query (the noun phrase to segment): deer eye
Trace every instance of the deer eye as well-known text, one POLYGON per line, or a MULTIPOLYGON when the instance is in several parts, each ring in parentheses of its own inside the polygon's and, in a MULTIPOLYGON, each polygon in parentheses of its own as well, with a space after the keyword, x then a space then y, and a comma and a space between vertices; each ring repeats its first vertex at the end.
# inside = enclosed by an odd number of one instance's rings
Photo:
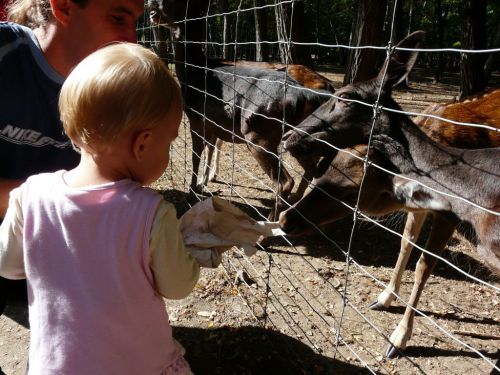
POLYGON ((347 101, 342 100, 344 99, 350 100, 354 99, 353 95, 352 95, 348 93, 342 93, 338 95, 339 101, 345 103, 343 104, 348 104, 351 102, 347 101))
POLYGON ((339 98, 342 99, 353 99, 353 96, 350 94, 346 92, 342 92, 344 93, 339 94, 339 98))

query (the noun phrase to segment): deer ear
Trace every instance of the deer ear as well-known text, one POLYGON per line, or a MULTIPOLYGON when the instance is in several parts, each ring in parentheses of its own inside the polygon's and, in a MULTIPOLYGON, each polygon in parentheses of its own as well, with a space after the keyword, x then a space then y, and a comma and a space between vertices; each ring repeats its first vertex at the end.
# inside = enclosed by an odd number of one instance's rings
POLYGON ((393 181, 393 193, 396 199, 402 203, 408 208, 419 209, 443 211, 449 211, 451 208, 451 203, 447 200, 445 196, 426 188, 415 181, 409 181, 396 177, 393 181))
POLYGON ((418 55, 417 51, 398 50, 397 48, 414 49, 421 47, 425 38, 425 31, 415 31, 399 42, 388 60, 384 64, 377 77, 379 82, 382 82, 384 89, 389 89, 395 86, 405 79, 414 66, 418 55))

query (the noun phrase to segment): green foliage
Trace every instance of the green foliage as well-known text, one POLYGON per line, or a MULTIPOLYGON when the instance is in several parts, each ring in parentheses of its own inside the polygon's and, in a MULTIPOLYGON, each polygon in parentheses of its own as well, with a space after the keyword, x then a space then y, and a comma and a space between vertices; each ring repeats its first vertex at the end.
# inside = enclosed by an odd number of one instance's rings
MULTIPOLYGON (((334 45, 349 45, 352 23, 358 0, 304 0, 305 10, 305 19, 292 27, 298 27, 305 36, 304 40, 310 43, 324 44, 328 46, 312 46, 311 52, 319 62, 338 63, 342 64, 346 53, 345 49, 328 47, 334 45)), ((441 16, 443 23, 443 31, 442 40, 439 36, 438 21, 439 15, 437 11, 438 0, 397 0, 403 3, 403 8, 397 20, 405 34, 420 29, 427 32, 425 47, 430 48, 459 48, 462 36, 463 12, 463 0, 441 0, 441 16)), ((254 54, 255 29, 254 0, 227 0, 228 9, 220 9, 221 0, 212 0, 211 5, 211 14, 218 14, 232 12, 226 16, 229 27, 229 41, 241 43, 236 48, 237 58, 251 59, 254 54)), ((500 1, 489 1, 487 11, 487 28, 488 44, 492 43, 492 37, 497 31, 500 14, 500 1)), ((276 43, 277 39, 274 5, 278 2, 273 0, 267 0, 263 2, 269 6, 264 10, 267 14, 267 20, 268 32, 266 40, 276 43)), ((222 43, 223 16, 210 18, 209 25, 209 37, 212 42, 222 43)), ((388 40, 391 23, 392 11, 395 0, 389 0, 389 7, 387 13, 384 34, 384 40, 388 40)), ((436 54, 423 54, 419 62, 431 66, 435 64, 436 54)), ((448 67, 456 67, 460 54, 447 54, 448 67)), ((270 44, 271 58, 278 58, 277 43, 270 44)), ((209 50, 211 55, 221 55, 221 47, 213 45, 209 50)), ((489 49, 500 47, 488 45, 489 49)))

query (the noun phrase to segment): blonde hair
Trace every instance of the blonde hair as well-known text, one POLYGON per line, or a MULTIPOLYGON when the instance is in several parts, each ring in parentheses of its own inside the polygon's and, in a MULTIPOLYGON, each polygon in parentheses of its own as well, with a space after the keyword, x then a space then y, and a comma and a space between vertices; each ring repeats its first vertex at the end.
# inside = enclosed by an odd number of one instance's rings
POLYGON ((116 43, 103 48, 89 55, 77 65, 67 78, 61 89, 59 100, 59 111, 65 131, 74 144, 80 147, 87 146, 94 149, 96 145, 105 145, 129 131, 154 127, 168 115, 174 103, 181 103, 180 89, 175 80, 159 57, 153 52, 139 45, 130 43, 116 43))
MULTIPOLYGON (((55 20, 53 14, 50 2, 50 0, 12 0, 6 5, 7 21, 14 22, 26 26, 32 29, 45 26, 55 20)), ((87 0, 70 0, 82 7, 87 3, 87 0)))
POLYGON ((54 18, 49 0, 13 0, 6 6, 7 16, 7 20, 13 22, 33 28, 36 28, 47 24, 54 18))

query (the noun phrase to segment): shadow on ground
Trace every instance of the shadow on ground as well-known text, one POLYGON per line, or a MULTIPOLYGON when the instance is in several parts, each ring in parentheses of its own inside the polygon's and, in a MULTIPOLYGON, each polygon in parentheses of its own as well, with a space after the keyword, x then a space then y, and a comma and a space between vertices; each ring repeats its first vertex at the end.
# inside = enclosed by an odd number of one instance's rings
POLYGON ((186 358, 190 364, 194 373, 207 375, 212 374, 256 374, 260 375, 273 374, 301 375, 306 374, 320 375, 333 374, 337 375, 350 374, 365 374, 372 373, 365 368, 320 355, 302 342, 283 334, 267 329, 248 326, 239 328, 225 327, 214 329, 204 329, 184 327, 173 327, 174 335, 186 349, 186 358))
MULTIPOLYGON (((400 249, 401 238, 381 227, 369 222, 359 222, 355 230, 350 253, 354 260, 364 266, 369 266, 394 268, 400 249)), ((345 253, 349 246, 349 240, 353 223, 352 217, 347 217, 321 228, 322 234, 318 231, 308 235, 297 237, 288 237, 288 241, 294 246, 304 246, 308 255, 316 257, 326 257, 338 261, 345 261, 345 253)), ((483 280, 490 282, 495 282, 499 279, 479 261, 467 253, 459 251, 452 252, 447 249, 441 256, 461 270, 483 280)), ((441 261, 439 261, 434 270, 433 275, 452 280, 472 281, 462 273, 441 261)), ((385 226, 397 233, 402 233, 406 216, 401 214, 380 221, 381 225, 385 226)), ((276 237, 267 243, 270 252, 281 252, 274 247, 281 246, 289 246, 288 242, 282 238, 276 237)), ((432 221, 428 219, 416 244, 424 248, 432 221)), ((419 249, 414 249, 408 263, 407 269, 414 270, 421 253, 419 249)), ((463 235, 467 235, 472 240, 470 230, 462 224, 458 231, 463 235)), ((456 245, 456 240, 452 239, 447 246, 456 245)), ((294 248, 290 246, 288 253, 295 253, 294 248)))
POLYGON ((0 295, 3 301, 7 302, 3 315, 7 316, 26 328, 29 328, 28 317, 27 286, 25 280, 8 280, 0 277, 0 295))
MULTIPOLYGON (((270 253, 286 253, 292 255, 303 256, 294 250, 293 246, 304 246, 309 256, 320 257, 326 257, 338 261, 345 261, 345 252, 348 248, 349 240, 353 224, 352 217, 348 217, 321 227, 323 234, 316 230, 309 235, 288 238, 276 237, 266 239, 266 247, 270 253), (289 250, 276 249, 277 246, 281 247, 286 246, 289 250)), ((401 238, 383 228, 365 220, 357 223, 351 247, 351 255, 360 265, 392 268, 396 263, 400 246, 401 238)), ((480 262, 464 252, 451 252, 446 250, 442 256, 463 271, 488 282, 494 282, 499 279, 480 262)), ((179 217, 200 199, 209 198, 201 196, 194 197, 178 190, 165 190, 163 196, 175 205, 179 217)), ((433 274, 447 279, 471 281, 465 275, 442 262, 438 262, 433 274)), ((388 216, 379 220, 380 224, 398 233, 402 233, 404 226, 406 215, 401 213, 388 216)), ((472 228, 463 223, 458 227, 458 231, 470 241, 474 243, 474 236, 472 228)), ((428 219, 417 242, 419 246, 424 247, 432 221, 428 219)), ((253 207, 245 204, 235 203, 239 208, 257 220, 263 220, 258 215, 253 207)), ((408 263, 407 269, 414 270, 420 254, 420 250, 414 250, 408 263)), ((261 213, 267 215, 269 210, 264 208, 261 213)), ((456 240, 452 239, 448 245, 454 245, 456 240)), ((231 197, 222 197, 227 200, 231 197)), ((265 203, 271 205, 270 201, 265 203)))

